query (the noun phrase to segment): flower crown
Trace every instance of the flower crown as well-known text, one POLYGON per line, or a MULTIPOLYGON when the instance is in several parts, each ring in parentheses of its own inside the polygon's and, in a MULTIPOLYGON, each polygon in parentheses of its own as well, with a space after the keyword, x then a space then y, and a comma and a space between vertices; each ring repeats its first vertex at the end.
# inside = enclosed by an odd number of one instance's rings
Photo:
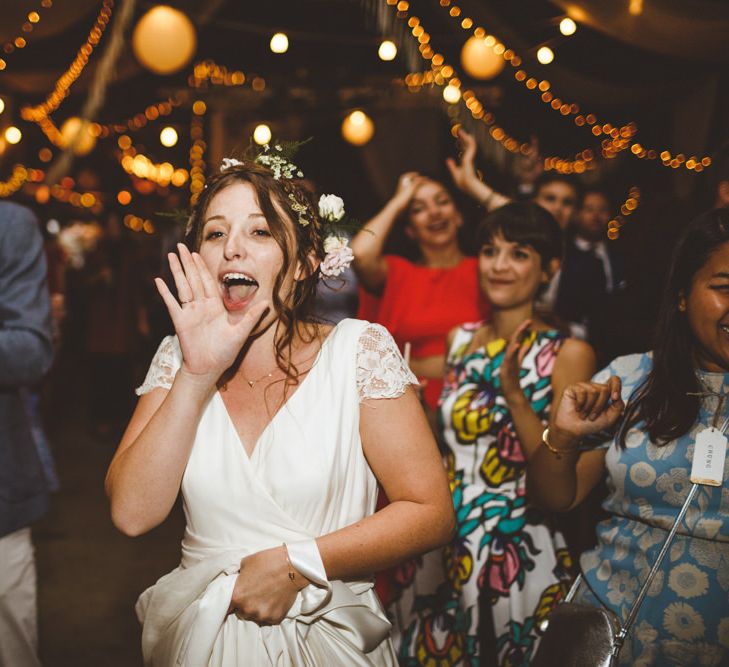
MULTIPOLYGON (((329 277, 336 277, 349 267, 354 257, 346 232, 356 228, 356 224, 346 219, 343 199, 335 195, 327 194, 320 197, 318 204, 318 217, 327 228, 323 244, 325 256, 319 268, 322 275, 329 277)), ((293 161, 294 155, 305 142, 278 142, 271 145, 265 143, 259 153, 253 157, 253 162, 271 170, 274 180, 291 180, 305 177, 302 171, 293 161)), ((296 213, 300 226, 307 227, 311 222, 311 208, 287 188, 290 208, 296 213)), ((243 161, 233 158, 223 158, 219 171, 224 172, 244 165, 243 161)))

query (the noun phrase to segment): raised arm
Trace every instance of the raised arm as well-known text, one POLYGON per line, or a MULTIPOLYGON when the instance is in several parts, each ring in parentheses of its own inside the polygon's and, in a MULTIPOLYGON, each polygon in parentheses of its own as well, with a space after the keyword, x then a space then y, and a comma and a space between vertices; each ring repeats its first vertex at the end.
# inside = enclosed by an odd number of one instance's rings
MULTIPOLYGON (((500 371, 502 391, 512 416, 514 426, 525 455, 528 460, 540 450, 544 428, 540 418, 534 410, 530 401, 521 388, 519 380, 519 372, 525 350, 522 346, 522 340, 532 322, 528 320, 519 326, 507 343, 500 371)), ((573 339, 567 339, 559 351, 554 366, 551 381, 554 399, 551 407, 552 411, 556 410, 562 392, 567 384, 589 379, 595 371, 595 357, 591 347, 587 343, 573 339)))
POLYGON ((613 376, 606 383, 584 382, 572 384, 565 389, 557 409, 553 412, 548 434, 548 446, 542 446, 530 460, 527 475, 528 493, 535 502, 552 511, 566 511, 578 505, 601 478, 604 471, 605 450, 579 452, 578 447, 581 439, 588 435, 600 432, 613 426, 621 416, 624 406, 621 396, 621 385, 619 377, 613 376))
POLYGON ((191 255, 185 246, 180 245, 180 259, 172 253, 169 258, 178 293, 185 304, 178 303, 162 280, 157 279, 156 284, 168 308, 179 339, 182 352, 182 363, 169 391, 157 387, 140 399, 131 420, 108 469, 105 486, 111 502, 112 519, 117 528, 129 535, 138 535, 152 529, 166 518, 175 502, 203 409, 216 387, 217 380, 232 363, 267 306, 267 303, 256 304, 239 322, 231 323, 213 279, 198 254, 191 255))
POLYGON ((0 224, 3 228, 0 232, 0 386, 28 385, 39 381, 50 367, 53 355, 49 292, 46 280, 46 265, 41 234, 35 217, 29 209, 5 201, 0 208, 0 224))
POLYGON ((449 157, 446 161, 447 166, 454 182, 459 189, 484 207, 489 212, 510 202, 510 198, 496 191, 479 177, 475 167, 475 159, 477 151, 476 139, 470 134, 460 128, 459 136, 462 152, 459 163, 449 157))
POLYGON ((387 239, 396 221, 406 209, 418 187, 422 184, 425 179, 415 172, 407 172, 400 176, 396 190, 392 197, 379 212, 364 225, 353 238, 350 244, 354 255, 353 267, 360 282, 368 292, 380 295, 384 287, 387 275, 387 264, 384 258, 384 247, 387 239))

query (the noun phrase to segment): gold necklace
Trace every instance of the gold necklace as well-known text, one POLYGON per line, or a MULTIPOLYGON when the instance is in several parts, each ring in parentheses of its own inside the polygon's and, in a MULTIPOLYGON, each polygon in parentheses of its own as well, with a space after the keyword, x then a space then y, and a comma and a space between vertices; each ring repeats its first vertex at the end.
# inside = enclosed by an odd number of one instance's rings
POLYGON ((245 377, 241 371, 241 376, 251 389, 254 388, 254 385, 263 380, 272 377, 275 371, 272 371, 257 379, 251 380, 245 377))

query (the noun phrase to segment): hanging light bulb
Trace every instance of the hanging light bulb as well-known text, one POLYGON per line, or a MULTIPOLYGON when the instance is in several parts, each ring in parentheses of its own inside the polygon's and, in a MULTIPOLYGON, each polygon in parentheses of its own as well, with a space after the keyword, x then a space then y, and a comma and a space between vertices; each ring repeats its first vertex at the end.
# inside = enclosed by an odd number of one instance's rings
POLYGON ((171 147, 177 144, 178 138, 178 134, 173 127, 167 126, 161 130, 160 135, 160 142, 163 146, 167 147, 171 147))
POLYGON ((281 32, 280 32, 273 35, 270 41, 270 48, 272 52, 279 54, 285 53, 288 49, 289 43, 287 35, 281 32))
POLYGON ((62 137, 62 143, 64 147, 68 146, 75 141, 73 150, 76 155, 85 155, 91 152, 95 146, 96 142, 96 138, 91 130, 91 123, 75 116, 69 118, 61 125, 60 130, 62 137))
POLYGON ((393 41, 389 40, 383 40, 379 47, 378 51, 378 55, 381 60, 386 61, 393 61, 397 54, 397 47, 393 41))
POLYGON ((461 92, 459 88, 451 84, 449 84, 443 88, 443 96, 444 100, 450 104, 456 104, 461 98, 461 92))
POLYGON ((253 138, 256 144, 261 145, 267 144, 271 141, 272 135, 271 129, 268 125, 264 124, 260 124, 255 127, 253 134, 253 138))
POLYGON ((354 145, 360 146, 366 144, 372 137, 374 133, 374 123, 362 110, 355 110, 348 115, 344 120, 341 128, 342 134, 345 140, 354 145))
POLYGON ((541 64, 545 65, 551 63, 554 59, 554 53, 551 48, 547 46, 543 46, 538 49, 537 54, 537 59, 541 64))
POLYGON ((572 35, 576 32, 577 26, 574 20, 568 17, 566 17, 561 20, 559 27, 560 31, 563 35, 568 36, 572 35))
POLYGON ((2 114, 5 108, 5 104, 3 99, 1 97, 0 100, 0 114, 2 114))
POLYGON ((11 144, 15 144, 19 143, 22 138, 22 133, 20 129, 14 126, 9 126, 5 131, 4 135, 7 142, 11 144))

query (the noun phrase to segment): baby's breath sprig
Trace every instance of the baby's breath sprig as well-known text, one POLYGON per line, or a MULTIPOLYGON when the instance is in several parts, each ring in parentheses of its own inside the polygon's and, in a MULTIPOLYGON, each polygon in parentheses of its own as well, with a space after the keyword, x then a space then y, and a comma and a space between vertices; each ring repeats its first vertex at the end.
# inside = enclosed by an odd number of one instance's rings
POLYGON ((310 139, 301 142, 289 141, 277 141, 272 144, 264 144, 261 151, 253 157, 253 161, 266 167, 272 171, 275 179, 279 180, 282 178, 290 179, 295 178, 303 178, 304 175, 300 168, 296 166, 293 160, 296 154, 302 146, 310 141, 310 139))

